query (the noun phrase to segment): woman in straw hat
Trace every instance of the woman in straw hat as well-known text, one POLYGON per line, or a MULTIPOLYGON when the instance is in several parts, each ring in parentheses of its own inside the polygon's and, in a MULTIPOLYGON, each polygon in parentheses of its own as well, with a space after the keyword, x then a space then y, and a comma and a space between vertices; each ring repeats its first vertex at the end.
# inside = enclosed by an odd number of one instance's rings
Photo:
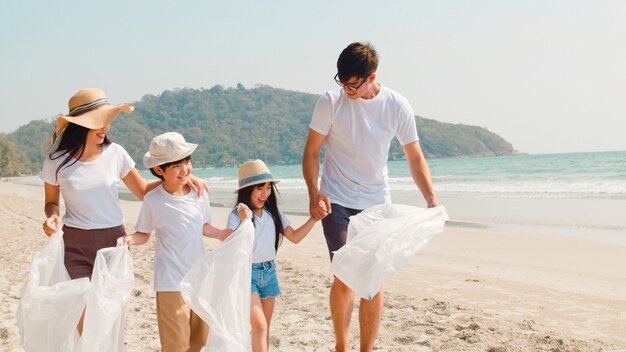
MULTIPOLYGON (((95 88, 81 89, 69 101, 69 114, 58 118, 50 146, 50 153, 45 159, 41 174, 45 191, 45 213, 47 218, 43 224, 43 229, 48 237, 62 228, 64 233, 65 253, 65 265, 71 278, 91 277, 96 254, 99 249, 116 245, 116 238, 126 235, 123 223, 123 217, 118 196, 118 184, 121 180, 135 196, 142 200, 147 192, 159 185, 161 181, 154 182, 148 185, 135 168, 135 163, 123 147, 110 141, 106 135, 112 123, 121 112, 129 113, 133 111, 133 107, 126 105, 110 105, 103 91, 95 88), (61 221, 60 214, 60 195, 63 196, 66 210, 61 221)), ((77 328, 82 333, 82 316, 77 328)), ((204 187, 196 187, 202 192, 204 187)))
MULTIPOLYGON (((265 163, 258 159, 243 163, 240 167, 238 172, 239 186, 236 204, 243 203, 249 207, 253 214, 252 220, 255 226, 255 234, 252 257, 252 272, 250 317, 252 332, 252 351, 268 351, 270 336, 269 329, 276 299, 281 293, 276 273, 274 260, 283 235, 295 244, 299 243, 311 230, 317 220, 311 217, 301 226, 294 230, 283 213, 278 210, 275 185, 280 181, 273 177, 265 163)), ((236 229, 240 222, 240 218, 236 209, 229 215, 227 227, 232 230, 236 229)), ((322 202, 321 207, 325 206, 322 202)))

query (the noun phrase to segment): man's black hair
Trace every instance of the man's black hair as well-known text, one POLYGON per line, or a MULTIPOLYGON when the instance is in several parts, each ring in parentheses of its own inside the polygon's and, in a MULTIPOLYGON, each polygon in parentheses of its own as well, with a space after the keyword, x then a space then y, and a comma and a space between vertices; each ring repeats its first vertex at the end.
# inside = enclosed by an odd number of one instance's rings
POLYGON ((374 47, 369 43, 354 42, 347 46, 341 53, 338 59, 337 64, 338 77, 341 82, 348 82, 352 77, 365 78, 375 72, 376 72, 378 64, 378 56, 374 47))

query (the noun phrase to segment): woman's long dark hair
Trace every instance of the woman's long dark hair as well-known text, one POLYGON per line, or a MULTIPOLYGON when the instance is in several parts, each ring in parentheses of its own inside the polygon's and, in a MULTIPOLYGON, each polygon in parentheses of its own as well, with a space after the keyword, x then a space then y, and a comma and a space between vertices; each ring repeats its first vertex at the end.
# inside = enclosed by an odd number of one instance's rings
MULTIPOLYGON (((55 160, 65 156, 65 158, 58 167, 56 171, 57 178, 60 170, 65 167, 69 167, 78 161, 83 154, 86 146, 87 138, 90 129, 70 122, 59 137, 59 140, 56 148, 52 148, 49 154, 50 160, 55 160)), ((106 135, 103 144, 108 146, 111 142, 106 135)))
MULTIPOLYGON (((271 183, 272 192, 270 194, 264 205, 264 209, 268 211, 272 217, 275 227, 275 246, 276 252, 282 241, 283 223, 278 209, 276 196, 277 192, 275 185, 271 183)), ((261 187, 265 184, 257 184, 243 188, 238 191, 237 202, 236 204, 242 203, 247 205, 252 210, 254 210, 250 200, 251 194, 255 187, 261 187)), ((254 224, 254 216, 252 220, 254 224)))

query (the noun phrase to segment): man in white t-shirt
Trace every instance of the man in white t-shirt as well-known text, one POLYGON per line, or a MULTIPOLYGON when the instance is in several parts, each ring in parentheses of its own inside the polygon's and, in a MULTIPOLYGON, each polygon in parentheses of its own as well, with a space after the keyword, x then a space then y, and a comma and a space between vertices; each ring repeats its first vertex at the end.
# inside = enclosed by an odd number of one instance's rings
MULTIPOLYGON (((357 42, 351 44, 342 51, 337 62, 338 72, 334 79, 343 89, 326 92, 316 103, 303 156, 303 173, 309 191, 311 217, 321 219, 331 260, 333 253, 344 245, 346 241, 349 217, 373 206, 391 202, 387 171, 387 158, 391 141, 396 137, 404 149, 412 177, 429 207, 439 206, 439 202, 432 187, 430 172, 419 144, 413 111, 406 98, 394 91, 376 82, 377 53, 371 45, 357 42), (318 189, 319 153, 324 143, 326 147, 321 184, 318 189), (320 201, 324 202, 328 211, 318 205, 320 201)), ((345 351, 350 349, 348 334, 353 305, 353 294, 349 287, 335 277, 330 293, 330 307, 336 338, 336 351, 345 351)), ((361 299, 359 315, 361 352, 373 350, 381 318, 383 303, 383 290, 371 300, 361 299)))

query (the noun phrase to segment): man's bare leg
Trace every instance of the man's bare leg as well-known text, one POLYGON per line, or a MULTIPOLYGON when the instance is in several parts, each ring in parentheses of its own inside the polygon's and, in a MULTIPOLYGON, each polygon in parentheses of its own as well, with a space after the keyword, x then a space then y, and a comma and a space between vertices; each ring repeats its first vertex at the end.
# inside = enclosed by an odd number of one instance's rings
POLYGON ((350 351, 349 330, 350 322, 353 309, 354 297, 352 290, 341 281, 335 277, 330 292, 330 307, 336 339, 336 351, 341 352, 350 351))
POLYGON ((381 320, 383 305, 383 293, 382 290, 370 300, 361 299, 359 309, 360 340, 360 352, 368 352, 372 351, 376 340, 381 320))

